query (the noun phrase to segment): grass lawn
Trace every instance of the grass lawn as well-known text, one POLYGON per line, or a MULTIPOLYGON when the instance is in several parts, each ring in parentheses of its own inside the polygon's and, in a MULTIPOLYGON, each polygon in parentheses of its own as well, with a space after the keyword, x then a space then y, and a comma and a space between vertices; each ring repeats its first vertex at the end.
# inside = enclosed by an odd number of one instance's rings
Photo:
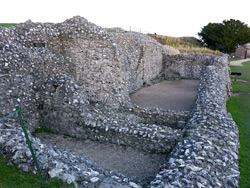
MULTIPOLYGON (((241 64, 243 64, 243 68, 242 66, 231 66, 231 71, 234 72, 241 72, 242 74, 243 75, 236 77, 239 79, 245 80, 249 82, 242 82, 238 81, 234 82, 233 80, 232 84, 233 88, 233 93, 250 93, 250 62, 245 62, 241 64)), ((234 77, 235 76, 231 77, 234 78, 234 77)))
POLYGON ((236 58, 230 58, 230 61, 235 61, 242 60, 244 59, 236 58))
MULTIPOLYGON (((2 156, 4 155, 0 154, 0 188, 40 188, 41 186, 41 182, 39 177, 30 173, 24 172, 19 171, 16 166, 6 165, 6 159, 2 156)), ((44 186, 47 188, 74 188, 74 185, 68 185, 67 183, 63 183, 61 180, 55 179, 49 179, 47 184, 44 186)))
POLYGON ((231 66, 231 70, 234 72, 241 72, 242 76, 238 78, 248 81, 249 82, 243 82, 237 81, 232 83, 233 87, 233 93, 241 93, 240 95, 233 97, 230 98, 227 102, 227 109, 231 114, 234 120, 238 126, 239 132, 240 147, 239 152, 239 157, 240 179, 240 187, 243 188, 250 188, 250 93, 250 62, 245 62, 243 67, 237 66, 231 66))

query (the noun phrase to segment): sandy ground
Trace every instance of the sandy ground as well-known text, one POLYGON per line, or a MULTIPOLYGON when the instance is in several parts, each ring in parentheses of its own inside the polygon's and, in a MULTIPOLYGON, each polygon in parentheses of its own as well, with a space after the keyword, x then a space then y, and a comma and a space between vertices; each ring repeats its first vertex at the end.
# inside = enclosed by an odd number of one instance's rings
POLYGON ((162 155, 150 154, 145 152, 139 151, 129 147, 119 146, 113 144, 105 143, 101 143, 89 140, 80 140, 66 136, 49 133, 40 133, 34 135, 39 138, 40 138, 41 142, 49 145, 53 145, 69 151, 75 153, 75 155, 81 156, 86 159, 91 161, 103 169, 115 171, 123 174, 138 181, 145 182, 154 178, 159 171, 161 165, 165 163, 166 155, 162 155))
POLYGON ((187 111, 191 110, 196 98, 199 81, 197 80, 188 80, 182 79, 184 80, 172 81, 164 81, 153 85, 148 87, 145 87, 130 95, 132 103, 139 105, 137 106, 146 107, 156 107, 165 109, 176 110, 187 110, 187 111))

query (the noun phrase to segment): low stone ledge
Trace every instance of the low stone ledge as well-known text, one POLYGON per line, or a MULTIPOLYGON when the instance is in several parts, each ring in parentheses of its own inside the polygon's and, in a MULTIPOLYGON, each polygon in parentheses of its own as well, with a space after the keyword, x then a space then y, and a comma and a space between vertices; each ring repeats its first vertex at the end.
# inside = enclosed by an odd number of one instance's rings
POLYGON ((97 124, 92 121, 88 121, 84 126, 83 133, 79 136, 87 139, 96 140, 102 142, 107 142, 119 145, 129 146, 137 149, 152 153, 168 153, 172 150, 176 143, 182 136, 181 130, 176 130, 169 127, 154 125, 156 124, 128 124, 123 126, 119 125, 115 122, 111 125, 103 124, 97 124))
POLYGON ((135 107, 130 109, 130 111, 143 118, 148 123, 154 124, 153 123, 157 124, 161 126, 167 126, 176 129, 180 129, 184 128, 185 123, 187 122, 189 117, 190 113, 189 111, 183 111, 167 110, 156 108, 142 108, 136 105, 135 106, 135 107))

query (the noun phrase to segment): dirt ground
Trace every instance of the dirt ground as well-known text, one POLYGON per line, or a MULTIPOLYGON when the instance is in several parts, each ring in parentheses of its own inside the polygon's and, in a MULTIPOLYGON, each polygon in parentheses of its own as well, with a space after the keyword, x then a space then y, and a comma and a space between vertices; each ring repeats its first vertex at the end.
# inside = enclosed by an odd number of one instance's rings
POLYGON ((115 171, 123 174, 138 181, 145 182, 154 178, 159 171, 161 165, 165 163, 166 157, 165 155, 161 155, 151 154, 133 149, 133 148, 114 145, 114 144, 105 143, 101 143, 89 140, 77 140, 77 139, 61 135, 58 135, 50 133, 40 133, 34 135, 39 138, 40 138, 41 142, 48 145, 52 145, 57 146, 61 148, 75 153, 75 155, 81 156, 86 159, 91 161, 103 169, 115 171))
POLYGON ((198 85, 199 85, 199 80, 188 80, 182 79, 184 80, 170 81, 163 81, 161 82, 148 87, 145 87, 130 95, 130 96, 132 103, 139 105, 137 106, 146 107, 156 107, 168 110, 176 110, 187 111, 191 110, 196 98, 198 85))

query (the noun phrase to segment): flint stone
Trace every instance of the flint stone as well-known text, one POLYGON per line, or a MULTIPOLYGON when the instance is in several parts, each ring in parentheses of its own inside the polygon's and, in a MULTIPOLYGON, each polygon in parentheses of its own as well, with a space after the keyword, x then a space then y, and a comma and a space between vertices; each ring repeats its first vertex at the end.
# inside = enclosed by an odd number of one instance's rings
POLYGON ((95 183, 101 180, 97 177, 94 177, 89 180, 93 183, 95 183))
POLYGON ((76 177, 72 175, 68 174, 63 174, 63 179, 62 177, 63 181, 64 181, 68 183, 69 184, 70 184, 75 181, 76 177))
POLYGON ((61 169, 55 168, 53 169, 48 172, 51 177, 53 178, 58 176, 58 174, 59 174, 64 171, 61 169))
POLYGON ((129 185, 133 188, 140 188, 142 187, 133 182, 129 182, 129 185))

